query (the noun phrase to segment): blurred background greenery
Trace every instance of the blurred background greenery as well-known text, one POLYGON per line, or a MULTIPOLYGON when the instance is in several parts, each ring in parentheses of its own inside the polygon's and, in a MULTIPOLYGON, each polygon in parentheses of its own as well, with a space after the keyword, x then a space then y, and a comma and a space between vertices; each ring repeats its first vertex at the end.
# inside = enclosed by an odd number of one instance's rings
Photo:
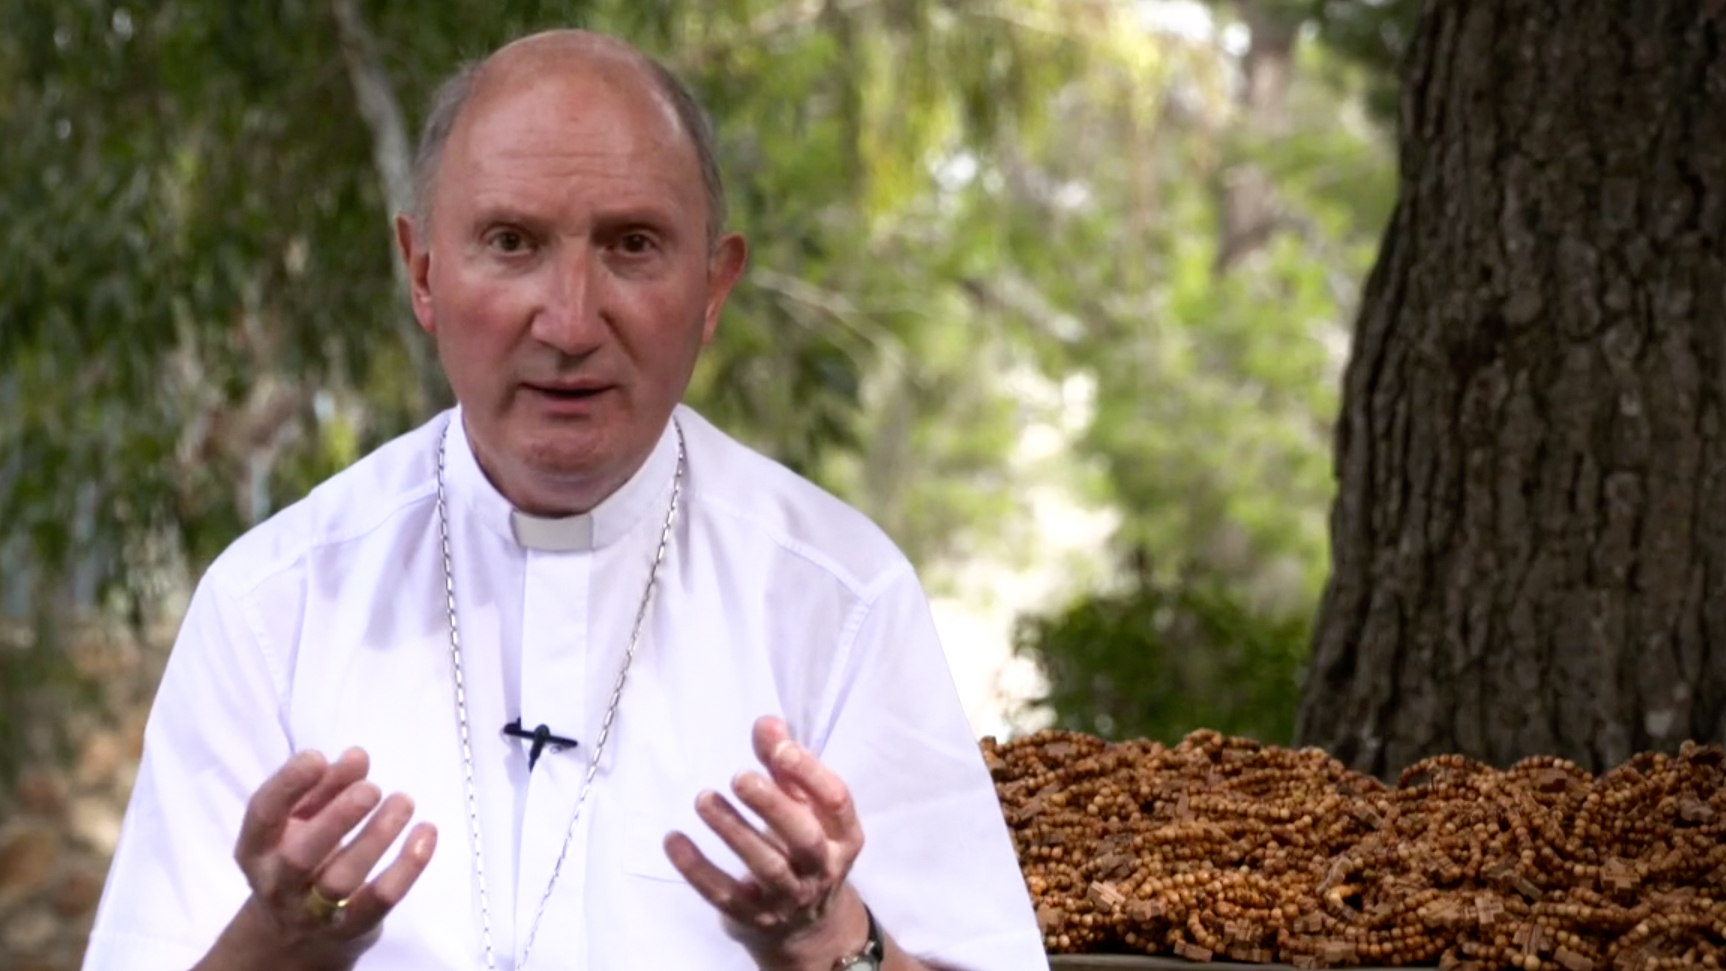
POLYGON ((863 508, 908 549, 937 593, 979 598, 976 579, 1038 569, 1054 578, 1036 602, 994 599, 1018 619, 999 645, 948 644, 1030 664, 1039 678, 1003 723, 1172 739, 1197 726, 1288 742, 1326 559, 1331 433, 1354 303, 1394 199, 1394 68, 1417 11, 1413 0, 820 0, 522 0, 506 4, 385 0, 0 0, 0 760, 9 772, 66 744, 65 713, 99 702, 103 667, 74 664, 73 632, 96 626, 164 641, 192 578, 238 533, 449 401, 427 342, 412 325, 393 264, 389 217, 400 200, 406 152, 431 87, 458 64, 527 29, 574 24, 622 34, 687 77, 717 120, 736 226, 752 238, 753 261, 691 391, 691 401, 727 429, 863 508), (1041 498, 1111 523, 1105 543, 1065 548, 1041 498))

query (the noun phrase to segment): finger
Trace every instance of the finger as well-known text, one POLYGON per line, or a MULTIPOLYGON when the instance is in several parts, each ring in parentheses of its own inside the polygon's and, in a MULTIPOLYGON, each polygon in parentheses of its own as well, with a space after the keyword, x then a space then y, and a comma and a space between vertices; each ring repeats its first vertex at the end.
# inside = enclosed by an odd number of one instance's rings
POLYGON ((358 836, 345 846, 338 849, 327 859, 314 880, 314 885, 328 899, 338 899, 352 895, 365 881, 367 876, 412 818, 413 802, 407 795, 397 793, 386 799, 371 816, 358 836))
POLYGON ((343 752, 329 767, 320 783, 297 801, 292 809, 292 819, 310 819, 354 783, 366 777, 369 770, 369 757, 363 749, 352 747, 343 752))
POLYGON ((799 791, 807 797, 828 837, 852 847, 853 855, 862 846, 862 831, 848 786, 812 753, 793 741, 786 739, 772 752, 770 765, 782 787, 799 791))
POLYGON ((761 928, 767 917, 760 888, 735 879, 712 863, 688 837, 680 832, 671 832, 664 838, 664 851, 672 864, 699 895, 728 918, 744 926, 761 928))
POLYGON ((320 752, 307 750, 296 754, 262 784, 249 799, 235 847, 235 856, 243 865, 271 850, 280 839, 291 817, 292 808, 325 777, 328 766, 320 752))
POLYGON ((773 754, 783 742, 792 741, 788 726, 784 720, 777 716, 768 715, 757 718, 752 727, 752 741, 755 753, 760 762, 765 766, 771 767, 773 754))
POLYGON ((371 882, 363 885, 351 895, 341 923, 344 933, 351 937, 360 937, 374 929, 405 896, 426 868, 436 848, 437 834, 435 826, 428 822, 421 822, 410 831, 398 856, 371 882))
POLYGON ((771 897, 794 899, 798 898, 799 878, 788 856, 775 846, 728 801, 721 794, 709 790, 700 794, 696 801, 696 812, 739 858, 765 894, 771 897))
POLYGON ((789 747, 797 745, 784 721, 776 716, 763 716, 756 721, 752 734, 752 740, 757 758, 773 778, 775 782, 793 798, 809 803, 814 798, 805 790, 801 781, 783 769, 777 756, 789 747))
POLYGON ((377 786, 367 780, 353 784, 310 819, 284 834, 277 851, 290 882, 298 884, 296 889, 304 889, 309 876, 331 853, 348 833, 363 820, 379 804, 381 793, 377 786))
POLYGON ((762 716, 753 724, 752 741, 757 758, 779 784, 795 798, 811 802, 813 795, 805 791, 802 781, 784 769, 785 752, 793 748, 807 752, 792 738, 787 724, 776 716, 762 716))
POLYGON ((733 789, 739 799, 759 816, 767 825, 769 831, 765 835, 789 861, 794 872, 801 875, 814 875, 826 872, 833 861, 832 846, 824 827, 808 804, 793 798, 771 780, 758 773, 740 773, 733 783, 733 789))
POLYGON ((795 798, 807 801, 808 797, 793 779, 787 777, 775 764, 775 755, 786 745, 795 743, 785 722, 777 716, 762 716, 753 724, 752 741, 756 757, 777 782, 795 798))

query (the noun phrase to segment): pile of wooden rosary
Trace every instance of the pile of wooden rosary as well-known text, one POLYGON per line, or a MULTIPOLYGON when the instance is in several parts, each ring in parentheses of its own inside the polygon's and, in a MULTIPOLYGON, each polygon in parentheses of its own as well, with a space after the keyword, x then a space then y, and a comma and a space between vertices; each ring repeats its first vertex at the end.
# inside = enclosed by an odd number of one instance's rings
POLYGON ((1315 968, 1432 965, 1448 969, 1555 971, 1659 971, 1726 966, 1726 750, 1689 744, 1676 756, 1646 754, 1597 778, 1558 758, 1534 758, 1503 772, 1457 756, 1435 757, 1408 768, 1395 788, 1350 771, 1318 749, 1294 750, 1198 731, 1173 748, 1143 741, 1110 744, 1083 734, 1048 731, 1002 743, 982 743, 1050 953, 1144 953, 1315 968))

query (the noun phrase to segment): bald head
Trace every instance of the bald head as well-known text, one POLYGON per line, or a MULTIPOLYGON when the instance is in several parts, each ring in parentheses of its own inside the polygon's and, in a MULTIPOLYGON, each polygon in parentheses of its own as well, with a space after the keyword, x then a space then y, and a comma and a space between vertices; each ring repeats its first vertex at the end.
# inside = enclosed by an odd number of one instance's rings
POLYGON ((725 232, 727 206, 712 126, 693 94, 667 67, 625 43, 609 36, 578 30, 556 30, 531 35, 509 43, 480 62, 465 65, 439 86, 434 94, 414 162, 414 215, 421 226, 429 225, 440 166, 446 146, 468 108, 490 96, 556 72, 600 77, 613 86, 636 85, 662 105, 668 123, 691 146, 699 169, 707 206, 707 238, 711 247, 725 232))

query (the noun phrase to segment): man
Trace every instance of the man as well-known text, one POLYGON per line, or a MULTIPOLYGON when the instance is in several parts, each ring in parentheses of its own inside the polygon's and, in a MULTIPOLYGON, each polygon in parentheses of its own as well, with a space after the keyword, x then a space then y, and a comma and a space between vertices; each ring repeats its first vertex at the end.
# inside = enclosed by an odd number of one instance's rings
POLYGON ((200 582, 158 693, 137 785, 87 957, 86 969, 685 968, 791 971, 1044 968, 1047 962, 993 791, 955 699, 918 582, 904 557, 861 515, 727 438, 678 402, 746 259, 743 239, 727 233, 710 134, 686 90, 636 51, 602 36, 558 31, 517 41, 451 82, 438 97, 418 160, 420 203, 397 224, 418 320, 435 338, 459 408, 385 446, 235 543, 200 582))

